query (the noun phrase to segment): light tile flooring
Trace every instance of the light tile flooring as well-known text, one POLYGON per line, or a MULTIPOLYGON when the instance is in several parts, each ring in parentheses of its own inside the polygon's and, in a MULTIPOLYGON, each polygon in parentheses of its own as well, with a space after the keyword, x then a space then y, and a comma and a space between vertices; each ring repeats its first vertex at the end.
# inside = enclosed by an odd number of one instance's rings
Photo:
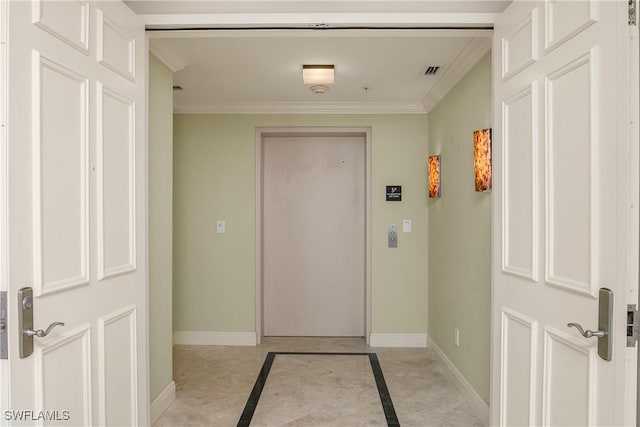
MULTIPOLYGON (((377 353, 387 386, 400 424, 406 426, 482 426, 466 402, 444 375, 444 368, 429 349, 370 348, 365 345, 364 339, 348 338, 266 338, 256 347, 196 346, 175 346, 174 351, 174 378, 176 382, 177 398, 154 426, 160 427, 169 426, 236 426, 268 352, 348 352, 377 353)), ((253 426, 387 426, 368 357, 352 356, 321 356, 277 355, 251 422, 253 426)))

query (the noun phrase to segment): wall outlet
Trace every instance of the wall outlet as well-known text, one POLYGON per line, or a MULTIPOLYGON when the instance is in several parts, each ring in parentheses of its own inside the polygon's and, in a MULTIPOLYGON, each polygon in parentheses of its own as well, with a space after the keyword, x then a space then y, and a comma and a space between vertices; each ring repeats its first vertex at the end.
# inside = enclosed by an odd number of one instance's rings
POLYGON ((460 344, 460 332, 458 328, 454 328, 454 344, 457 346, 461 345, 460 344))

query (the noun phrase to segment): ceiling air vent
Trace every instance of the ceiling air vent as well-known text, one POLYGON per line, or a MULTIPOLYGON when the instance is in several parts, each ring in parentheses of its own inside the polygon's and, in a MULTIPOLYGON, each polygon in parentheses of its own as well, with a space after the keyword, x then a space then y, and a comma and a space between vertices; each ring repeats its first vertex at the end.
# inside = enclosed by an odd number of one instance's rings
POLYGON ((181 91, 184 89, 179 85, 173 85, 173 90, 176 91, 181 91))
POLYGON ((425 75, 429 76, 430 75, 436 75, 440 68, 440 66, 429 66, 426 70, 424 74, 425 75))

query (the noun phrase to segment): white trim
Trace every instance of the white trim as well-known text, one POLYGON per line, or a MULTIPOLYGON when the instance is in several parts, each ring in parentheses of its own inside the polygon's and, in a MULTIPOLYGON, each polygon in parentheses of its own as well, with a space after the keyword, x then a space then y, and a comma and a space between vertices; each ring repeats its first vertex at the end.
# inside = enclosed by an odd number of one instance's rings
MULTIPOLYGON (((144 113, 144 138, 142 139, 144 160, 144 201, 143 205, 145 221, 144 228, 144 245, 143 258, 141 263, 144 273, 144 332, 144 337, 143 341, 145 346, 146 363, 145 374, 146 374, 145 389, 145 395, 149 400, 150 396, 150 379, 151 375, 150 348, 150 289, 149 285, 150 275, 150 266, 149 229, 150 225, 149 216, 149 185, 150 181, 149 152, 149 86, 150 82, 149 57, 149 40, 146 36, 144 40, 145 45, 144 50, 144 68, 143 75, 145 78, 144 88, 145 92, 143 105, 144 113)), ((147 420, 151 420, 151 405, 145 405, 144 409, 145 415, 147 420)), ((170 356, 172 365, 173 361, 172 345, 171 347, 164 349, 170 356)), ((172 315, 171 308, 169 312, 170 317, 172 315)), ((153 426, 153 421, 149 423, 153 426)))
POLYGON ((213 345, 236 346, 257 346, 256 333, 254 332, 228 332, 206 331, 175 331, 173 334, 173 341, 174 345, 213 345))
POLYGON ((172 380, 160 393, 153 401, 150 407, 151 425, 155 424, 165 411, 166 411, 176 398, 176 390, 175 381, 172 380))
POLYGON ((420 103, 400 103, 390 102, 368 103, 344 102, 329 103, 287 102, 276 102, 234 103, 230 103, 203 105, 174 105, 175 113, 188 114, 427 114, 424 106, 420 103))
MULTIPOLYGON (((9 172, 7 134, 8 88, 7 43, 7 34, 8 22, 7 11, 8 0, 0 0, 0 291, 8 291, 8 229, 8 173, 9 172)), ((9 360, 3 358, 0 362, 0 411, 10 410, 10 367, 9 360)), ((1 417, 0 426, 9 426, 9 421, 1 417)))
POLYGON ((152 54, 172 71, 175 72, 179 71, 186 67, 187 63, 165 39, 154 38, 146 37, 149 42, 149 50, 152 54))
POLYGON ((371 333, 369 337, 369 347, 392 347, 415 348, 423 348, 427 347, 427 333, 371 333))
POLYGON ((372 245, 372 237, 373 233, 372 228, 373 199, 372 178, 372 128, 366 128, 365 155, 365 167, 366 171, 365 192, 365 287, 365 337, 366 345, 370 345, 370 340, 372 320, 372 245))
POLYGON ((492 38, 493 30, 481 27, 473 29, 466 28, 462 29, 412 28, 389 29, 372 27, 364 31, 344 28, 327 31, 318 31, 311 28, 279 29, 268 27, 258 29, 251 29, 241 28, 223 29, 219 28, 213 31, 207 29, 178 31, 169 29, 147 32, 147 38, 153 40, 192 38, 258 38, 267 37, 276 38, 299 37, 307 39, 318 38, 328 39, 335 38, 377 38, 381 37, 390 38, 424 37, 435 38, 468 38, 483 37, 492 38))
POLYGON ((480 396, 473 387, 451 361, 430 336, 428 338, 428 347, 432 349, 439 360, 446 368, 444 373, 462 395, 469 405, 474 413, 479 419, 484 426, 489 426, 490 420, 490 411, 489 406, 480 396))
POLYGON ((422 101, 425 112, 430 112, 467 73, 475 66, 477 62, 481 59, 491 50, 492 42, 491 36, 486 38, 476 38, 472 39, 445 71, 435 85, 425 96, 422 101))
POLYGON ((262 187, 262 174, 263 138, 261 128, 256 128, 255 133, 255 178, 256 182, 255 191, 255 240, 256 244, 255 251, 255 306, 256 338, 257 344, 261 344, 263 333, 263 314, 262 269, 262 187))
MULTIPOLYGON (((628 43, 629 101, 629 133, 627 157, 629 162, 628 179, 630 185, 627 195, 629 202, 627 216, 628 231, 626 234, 628 239, 627 243, 628 251, 626 263, 627 267, 627 280, 628 286, 625 299, 627 304, 637 304, 639 287, 638 281, 639 269, 638 261, 639 255, 639 242, 640 228, 638 207, 639 203, 640 179, 639 148, 637 142, 640 138, 640 130, 638 124, 640 120, 640 62, 640 44, 638 40, 639 32, 638 25, 629 27, 628 43)), ((636 404, 625 405, 624 424, 629 425, 634 425, 640 421, 640 394, 637 387, 640 383, 640 359, 638 355, 638 347, 626 347, 625 358, 625 379, 625 399, 636 404)))
POLYGON ((268 26, 287 26, 324 24, 329 25, 367 25, 412 26, 416 25, 463 26, 492 26, 499 14, 497 13, 422 13, 409 12, 391 13, 387 12, 371 13, 360 13, 218 13, 172 14, 145 14, 139 15, 145 24, 147 28, 160 27, 166 28, 179 27, 212 27, 221 26, 225 27, 268 26))

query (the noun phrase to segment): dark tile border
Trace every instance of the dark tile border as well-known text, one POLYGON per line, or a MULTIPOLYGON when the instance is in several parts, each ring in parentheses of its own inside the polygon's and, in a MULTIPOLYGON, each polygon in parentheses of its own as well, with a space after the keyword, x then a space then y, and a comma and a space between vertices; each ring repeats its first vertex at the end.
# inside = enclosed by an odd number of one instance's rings
POLYGON ((376 353, 354 353, 322 352, 269 352, 266 357, 263 365, 248 399, 239 421, 236 427, 249 427, 268 376, 276 356, 277 355, 309 355, 332 356, 368 356, 373 373, 388 427, 398 427, 400 426, 389 391, 386 384, 382 370, 376 353))

